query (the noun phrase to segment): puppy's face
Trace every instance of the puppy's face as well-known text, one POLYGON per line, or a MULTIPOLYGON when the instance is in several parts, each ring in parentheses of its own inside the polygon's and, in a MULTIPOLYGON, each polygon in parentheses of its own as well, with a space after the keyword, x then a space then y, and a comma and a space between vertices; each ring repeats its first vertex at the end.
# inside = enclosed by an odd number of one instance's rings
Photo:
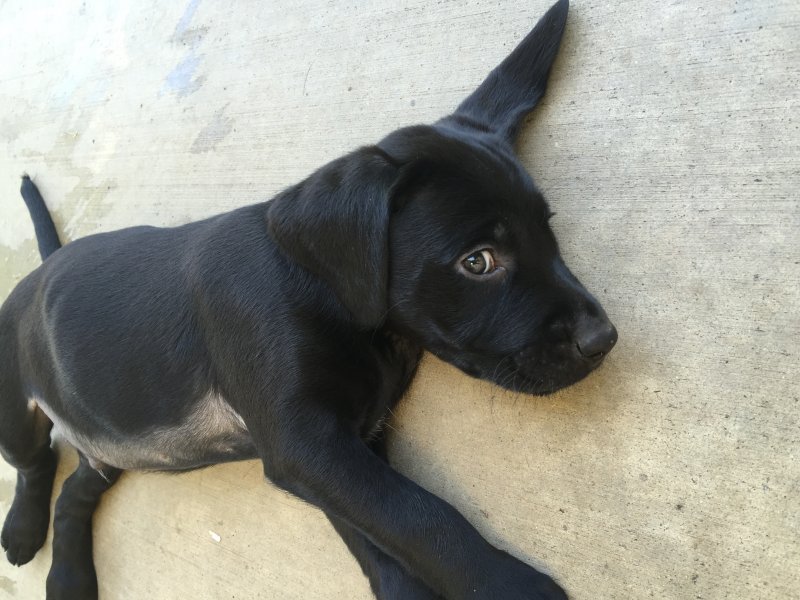
POLYGON ((415 338, 435 354, 473 376, 487 379, 512 390, 545 395, 581 379, 600 364, 616 341, 616 332, 602 308, 563 264, 549 221, 552 215, 547 203, 515 156, 498 146, 483 143, 483 136, 452 135, 444 129, 416 128, 395 133, 383 144, 390 153, 393 146, 413 147, 417 159, 395 194, 389 234, 390 261, 389 282, 390 324, 415 338))
POLYGON ((542 97, 566 22, 568 0, 558 0, 525 38, 451 114, 431 126, 417 126, 395 131, 375 146, 365 147, 330 163, 274 201, 268 213, 269 229, 288 257, 325 281, 346 310, 354 326, 365 331, 387 326, 413 338, 429 350, 468 373, 518 391, 547 394, 577 381, 597 367, 616 342, 616 332, 601 307, 565 267, 548 222, 551 214, 546 202, 515 156, 513 146, 524 117, 542 97))

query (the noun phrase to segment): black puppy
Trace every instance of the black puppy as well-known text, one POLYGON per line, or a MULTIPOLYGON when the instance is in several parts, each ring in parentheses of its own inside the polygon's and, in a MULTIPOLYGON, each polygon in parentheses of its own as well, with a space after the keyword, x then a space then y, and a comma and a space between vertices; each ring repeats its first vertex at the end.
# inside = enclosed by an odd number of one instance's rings
POLYGON ((80 453, 80 465, 67 480, 56 505, 52 565, 47 582, 47 598, 95 598, 97 587, 92 558, 91 516, 100 498, 124 469, 185 470, 219 462, 259 458, 270 481, 323 509, 350 548, 380 599, 557 599, 567 597, 553 580, 486 542, 454 508, 393 470, 387 463, 381 425, 410 382, 424 348, 470 374, 525 393, 547 394, 581 379, 597 366, 616 341, 616 332, 598 303, 563 265, 549 222, 549 207, 514 154, 513 145, 521 121, 542 96, 567 18, 568 0, 559 1, 500 66, 451 115, 433 125, 404 128, 331 163, 270 201, 176 228, 137 227, 79 239, 60 250, 57 236, 38 190, 26 176, 21 189, 33 217, 44 263, 17 286, 0 310, 0 450, 18 472, 16 495, 2 531, 2 546, 13 565, 28 562, 45 540, 56 460, 48 436, 54 423, 80 453))

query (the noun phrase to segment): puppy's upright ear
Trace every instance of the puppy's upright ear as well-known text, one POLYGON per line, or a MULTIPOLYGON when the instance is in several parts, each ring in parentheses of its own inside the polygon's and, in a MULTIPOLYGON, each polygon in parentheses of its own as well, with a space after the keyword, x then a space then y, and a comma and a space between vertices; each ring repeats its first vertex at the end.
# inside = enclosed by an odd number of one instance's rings
POLYGON ((326 281, 358 325, 366 329, 379 326, 387 311, 388 277, 388 235, 391 187, 399 171, 377 147, 365 147, 328 164, 297 185, 283 192, 270 203, 267 212, 268 229, 285 254, 302 267, 326 281))
POLYGON ((565 25, 569 6, 569 0, 558 0, 539 21, 534 28, 501 64, 494 69, 477 89, 459 105, 454 114, 442 120, 441 124, 482 129, 487 129, 513 146, 522 121, 526 114, 532 110, 544 94, 550 70, 558 51, 565 25))

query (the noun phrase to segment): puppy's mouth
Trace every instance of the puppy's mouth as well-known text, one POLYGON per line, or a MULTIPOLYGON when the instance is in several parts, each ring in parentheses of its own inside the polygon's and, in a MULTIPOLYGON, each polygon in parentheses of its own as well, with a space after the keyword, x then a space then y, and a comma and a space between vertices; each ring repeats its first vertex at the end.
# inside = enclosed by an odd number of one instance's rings
POLYGON ((540 396, 548 395, 572 385, 583 379, 602 364, 604 357, 599 357, 592 361, 578 360, 548 360, 540 357, 536 360, 529 349, 520 352, 494 359, 461 356, 457 357, 438 355, 472 377, 490 381, 510 391, 540 396))
POLYGON ((602 359, 592 363, 555 363, 547 364, 537 363, 533 364, 521 361, 518 355, 504 359, 507 374, 491 377, 492 382, 512 391, 544 396, 548 395, 577 383, 602 364, 602 359))

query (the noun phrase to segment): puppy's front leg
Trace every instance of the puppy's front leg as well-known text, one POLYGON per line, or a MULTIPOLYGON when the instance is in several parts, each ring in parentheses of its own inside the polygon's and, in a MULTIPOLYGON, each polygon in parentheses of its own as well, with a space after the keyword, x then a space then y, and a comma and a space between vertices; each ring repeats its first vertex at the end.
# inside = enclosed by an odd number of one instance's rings
POLYGON ((371 451, 358 436, 329 416, 328 418, 295 420, 269 437, 261 437, 260 447, 266 475, 276 484, 310 502, 362 533, 379 549, 395 559, 434 591, 448 599, 563 600, 567 596, 552 579, 490 545, 453 507, 395 471, 371 451))
POLYGON ((441 600, 442 596, 437 594, 421 581, 412 575, 396 560, 379 549, 359 531, 350 526, 340 519, 329 514, 328 518, 358 562, 370 582, 371 587, 378 600, 441 600))
MULTIPOLYGON (((418 579, 410 574, 406 568, 378 548, 360 532, 333 515, 327 514, 328 518, 360 565, 364 573, 368 578, 373 591, 378 600, 441 600, 442 598, 418 579)), ((381 432, 375 440, 368 442, 368 447, 388 465, 385 434, 381 432)))

